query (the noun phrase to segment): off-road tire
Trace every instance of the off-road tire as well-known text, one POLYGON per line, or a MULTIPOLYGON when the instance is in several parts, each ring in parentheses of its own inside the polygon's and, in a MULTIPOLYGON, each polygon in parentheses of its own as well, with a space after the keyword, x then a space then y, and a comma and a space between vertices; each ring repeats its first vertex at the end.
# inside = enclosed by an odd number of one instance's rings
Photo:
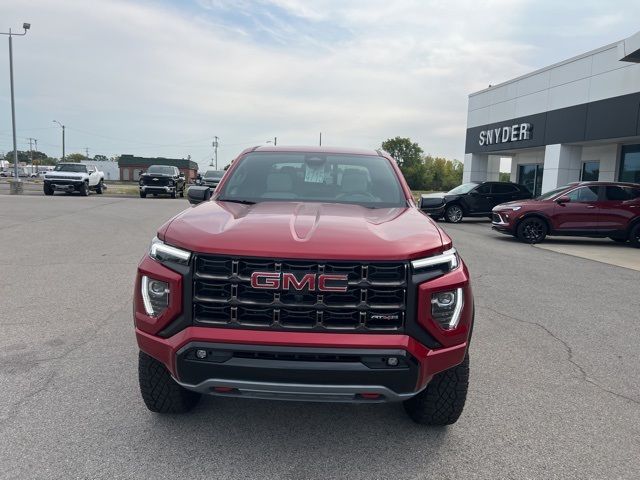
POLYGON ((469 373, 469 357, 467 352, 462 363, 452 368, 435 375, 425 389, 415 396, 403 402, 405 411, 414 422, 425 425, 442 426, 453 424, 458 420, 464 408, 468 389, 469 373))
POLYGON ((196 406, 200 399, 201 395, 195 392, 185 389, 175 382, 164 365, 160 362, 140 350, 138 367, 139 379, 139 384, 142 397, 145 404, 150 411, 158 413, 185 413, 190 411, 196 406))
POLYGON ((146 193, 142 192, 141 190, 139 193, 140 198, 146 198, 146 193))
POLYGON ((100 180, 100 181, 96 187, 96 193, 99 194, 103 194, 103 190, 104 184, 102 180, 100 180))
POLYGON ((640 248, 640 223, 637 223, 636 225, 631 228, 629 236, 629 241, 632 247, 639 248, 640 248))
POLYGON ((53 195, 54 191, 55 190, 51 187, 46 185, 45 184, 43 188, 44 194, 48 196, 53 195))
POLYGON ((184 186, 180 191, 179 196, 181 197, 179 198, 184 198, 185 191, 184 186))
POLYGON ((90 192, 90 188, 89 187, 88 182, 83 182, 82 187, 81 185, 80 191, 81 195, 85 196, 89 196, 90 192))
POLYGON ((445 210, 444 215, 445 220, 450 223, 459 223, 463 220, 464 212, 461 206, 457 204, 449 205, 445 210))
POLYGON ((516 230, 516 235, 519 240, 525 243, 532 244, 540 243, 545 239, 548 232, 548 229, 546 221, 538 217, 530 217, 532 218, 527 218, 520 222, 516 230))

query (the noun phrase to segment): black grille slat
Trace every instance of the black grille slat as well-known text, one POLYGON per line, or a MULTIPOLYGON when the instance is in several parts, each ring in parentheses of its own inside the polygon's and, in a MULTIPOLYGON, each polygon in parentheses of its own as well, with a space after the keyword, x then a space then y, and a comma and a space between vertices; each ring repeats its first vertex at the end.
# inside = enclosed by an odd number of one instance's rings
POLYGON ((193 317, 196 324, 234 328, 250 328, 276 330, 295 330, 349 332, 403 331, 406 306, 408 274, 407 264, 399 262, 354 262, 245 258, 203 255, 198 255, 194 258, 193 287, 193 317), (300 280, 307 274, 347 275, 347 292, 327 292, 309 291, 308 283, 300 289, 278 290, 254 289, 250 282, 251 274, 256 271, 292 273, 300 280))

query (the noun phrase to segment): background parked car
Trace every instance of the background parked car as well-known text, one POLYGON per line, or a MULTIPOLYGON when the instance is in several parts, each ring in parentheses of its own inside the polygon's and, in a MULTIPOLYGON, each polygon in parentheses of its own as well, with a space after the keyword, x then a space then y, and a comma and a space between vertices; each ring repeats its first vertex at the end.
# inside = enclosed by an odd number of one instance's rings
POLYGON ((184 197, 186 183, 184 174, 180 173, 179 169, 175 166, 159 165, 151 165, 145 173, 141 173, 139 180, 139 194, 141 198, 145 198, 149 194, 156 196, 160 194, 167 194, 174 198, 178 195, 184 197))
POLYGON ((485 216, 491 219, 491 210, 497 205, 505 202, 531 198, 532 194, 525 186, 509 182, 484 182, 480 183, 469 183, 463 184, 445 193, 441 193, 422 195, 420 202, 420 209, 437 219, 444 217, 447 222, 458 223, 465 217, 478 217, 485 216))
POLYGON ((207 170, 204 175, 200 177, 198 185, 207 186, 212 187, 210 188, 215 189, 222 178, 225 172, 226 171, 207 170))
POLYGON ((565 235, 595 237, 607 237, 619 242, 629 241, 634 247, 640 248, 640 184, 613 182, 583 182, 573 183, 546 193, 532 200, 511 202, 493 208, 492 228, 503 233, 512 234, 525 243, 538 243, 544 240, 547 235, 565 235))

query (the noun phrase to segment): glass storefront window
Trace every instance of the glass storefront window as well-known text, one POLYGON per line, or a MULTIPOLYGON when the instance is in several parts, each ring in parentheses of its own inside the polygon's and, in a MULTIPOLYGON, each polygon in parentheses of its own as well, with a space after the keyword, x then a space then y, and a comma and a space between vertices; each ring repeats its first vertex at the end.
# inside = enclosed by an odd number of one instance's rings
POLYGON ((600 161, 588 161, 583 163, 581 175, 581 181, 599 181, 599 171, 600 161))
POLYGON ((629 145, 622 147, 621 160, 619 176, 619 181, 625 182, 640 183, 640 145, 629 145))
POLYGON ((543 172, 543 164, 524 164, 518 166, 518 183, 528 188, 532 193, 535 198, 541 194, 543 172))

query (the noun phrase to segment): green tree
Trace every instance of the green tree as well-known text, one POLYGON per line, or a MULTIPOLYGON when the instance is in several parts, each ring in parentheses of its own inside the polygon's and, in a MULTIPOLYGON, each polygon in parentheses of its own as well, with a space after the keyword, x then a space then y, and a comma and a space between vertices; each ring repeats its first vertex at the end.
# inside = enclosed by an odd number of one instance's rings
POLYGON ((65 161, 68 162, 73 162, 78 163, 82 161, 86 160, 86 156, 80 153, 72 153, 65 156, 65 161))
POLYGON ((416 143, 411 141, 411 139, 397 136, 397 137, 382 142, 382 148, 390 154, 398 163, 401 169, 414 167, 422 162, 423 149, 416 143))
POLYGON ((504 182, 510 182, 511 175, 510 172, 500 172, 499 175, 499 181, 504 182))
POLYGON ((94 155, 93 160, 96 161, 109 161, 108 157, 104 155, 98 154, 96 155, 94 155))

